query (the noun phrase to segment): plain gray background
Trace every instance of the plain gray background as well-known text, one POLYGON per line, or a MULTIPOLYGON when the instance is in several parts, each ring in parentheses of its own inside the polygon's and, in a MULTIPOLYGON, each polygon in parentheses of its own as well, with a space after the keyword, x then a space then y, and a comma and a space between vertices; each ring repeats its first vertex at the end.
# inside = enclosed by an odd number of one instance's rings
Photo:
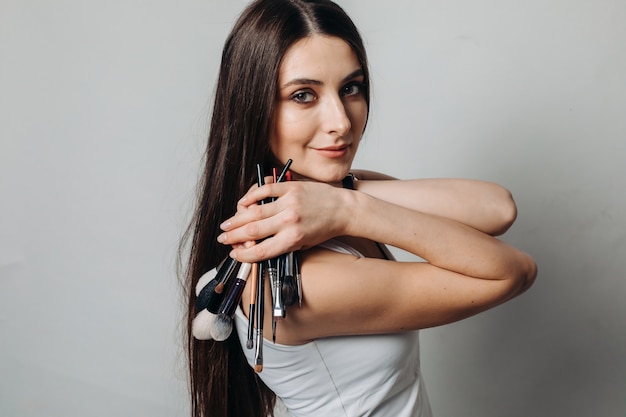
MULTIPOLYGON (((177 241, 188 219, 208 121, 210 100, 223 41, 244 1, 88 1, 0 0, 0 413, 3 417, 76 416, 185 416, 188 410, 179 323, 182 314, 175 265, 177 241)), ((626 167, 626 3, 622 0, 478 0, 361 2, 340 1, 359 26, 370 53, 373 85, 372 115, 356 167, 380 170, 399 177, 467 177, 497 181, 512 190, 519 207, 518 221, 503 239, 533 254, 540 269, 537 283, 528 293, 504 306, 459 323, 422 332, 422 363, 436 417, 626 416, 626 282, 626 167)))

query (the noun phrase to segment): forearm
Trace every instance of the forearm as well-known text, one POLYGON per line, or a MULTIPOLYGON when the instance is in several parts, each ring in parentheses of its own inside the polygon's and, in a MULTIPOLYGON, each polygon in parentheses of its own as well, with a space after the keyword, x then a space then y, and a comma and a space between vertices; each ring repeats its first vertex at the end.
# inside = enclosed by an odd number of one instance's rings
POLYGON ((509 191, 500 185, 490 182, 460 179, 417 179, 410 180, 369 181, 365 180, 355 182, 357 190, 393 204, 424 213, 431 214, 457 221, 491 235, 499 235, 503 233, 511 226, 517 215, 516 206, 509 191))
POLYGON ((435 266, 476 278, 493 279, 522 278, 532 274, 533 263, 527 255, 497 239, 471 227, 450 219, 404 207, 378 199, 364 193, 357 192, 352 195, 353 215, 346 225, 346 234, 362 237, 388 244, 415 254, 435 266))
POLYGON ((422 249, 410 247, 414 243, 394 241, 389 238, 405 231, 406 225, 400 220, 411 219, 411 224, 420 224, 423 218, 434 219, 441 223, 446 220, 464 224, 466 229, 475 232, 482 231, 490 235, 505 230, 514 217, 515 207, 503 188, 491 184, 462 180, 361 181, 356 181, 357 191, 336 188, 326 184, 304 181, 266 185, 260 188, 252 188, 239 204, 238 213, 221 225, 225 233, 218 239, 223 244, 236 246, 235 255, 246 261, 275 256, 284 252, 313 246, 329 238, 341 235, 360 236, 390 244, 416 253, 422 249), (264 242, 251 248, 241 248, 238 244, 260 240, 264 242), (270 196, 277 196, 275 203, 260 205, 255 203, 270 196), (387 226, 374 234, 370 229, 374 224, 387 226), (364 220, 355 223, 355 217, 364 220))

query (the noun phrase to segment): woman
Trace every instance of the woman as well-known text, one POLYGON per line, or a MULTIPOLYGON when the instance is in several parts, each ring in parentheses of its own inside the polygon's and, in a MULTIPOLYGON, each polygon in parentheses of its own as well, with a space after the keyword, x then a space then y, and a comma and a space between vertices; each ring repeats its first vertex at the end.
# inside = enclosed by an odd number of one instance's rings
MULTIPOLYGON (((465 180, 395 180, 381 174, 350 169, 369 115, 369 75, 364 48, 356 28, 340 7, 327 0, 257 0, 242 13, 225 44, 217 87, 203 175, 195 217, 187 233, 191 243, 186 288, 189 294, 188 341, 191 381, 192 410, 193 416, 271 416, 276 395, 283 399, 293 416, 431 416, 419 369, 418 330, 456 321, 488 309, 517 296, 532 284, 537 271, 534 262, 525 254, 492 237, 509 229, 517 211, 508 191, 493 183, 465 180), (192 335, 196 285, 202 274, 216 267, 228 255, 242 262, 258 262, 291 251, 300 250, 303 305, 291 307, 272 335, 271 314, 265 314, 264 367, 258 375, 253 371, 253 351, 245 347, 247 302, 236 312, 235 330, 226 341, 196 340, 192 335), (267 168, 280 168, 291 158, 293 181, 256 186, 256 162, 267 168), (382 244, 395 246, 423 258, 426 262, 395 262, 382 244), (352 190, 341 186, 352 172, 356 178, 352 190), (273 196, 275 201, 261 206, 256 203, 273 196)), ((247 300, 252 288, 246 288, 242 299, 247 300)))

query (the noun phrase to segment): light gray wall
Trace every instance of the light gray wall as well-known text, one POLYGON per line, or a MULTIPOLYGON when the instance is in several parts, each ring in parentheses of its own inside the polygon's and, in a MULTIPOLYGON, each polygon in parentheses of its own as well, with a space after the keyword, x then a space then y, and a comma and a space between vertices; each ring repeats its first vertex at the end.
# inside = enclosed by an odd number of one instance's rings
MULTIPOLYGON (((181 359, 179 290, 175 274, 176 243, 189 214, 219 55, 226 34, 245 1, 42 1, 0 0, 0 415, 10 417, 61 416, 186 416, 184 365, 181 359)), ((470 177, 498 181, 512 190, 520 209, 518 222, 503 238, 534 255, 540 267, 538 282, 527 294, 506 305, 460 323, 422 332, 422 363, 433 407, 437 417, 622 416, 626 413, 625 269, 626 265, 626 146, 626 3, 620 0, 430 1, 365 2, 340 0, 360 27, 370 53, 374 91, 372 118, 356 165, 402 177, 470 177)))

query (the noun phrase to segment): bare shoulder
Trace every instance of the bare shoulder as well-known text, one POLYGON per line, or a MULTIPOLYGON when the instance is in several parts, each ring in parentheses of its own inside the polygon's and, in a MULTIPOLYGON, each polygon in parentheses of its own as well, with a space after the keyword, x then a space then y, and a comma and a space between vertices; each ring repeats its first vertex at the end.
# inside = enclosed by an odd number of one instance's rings
POLYGON ((357 169, 352 171, 352 174, 359 180, 392 180, 396 178, 386 174, 374 171, 357 169))

